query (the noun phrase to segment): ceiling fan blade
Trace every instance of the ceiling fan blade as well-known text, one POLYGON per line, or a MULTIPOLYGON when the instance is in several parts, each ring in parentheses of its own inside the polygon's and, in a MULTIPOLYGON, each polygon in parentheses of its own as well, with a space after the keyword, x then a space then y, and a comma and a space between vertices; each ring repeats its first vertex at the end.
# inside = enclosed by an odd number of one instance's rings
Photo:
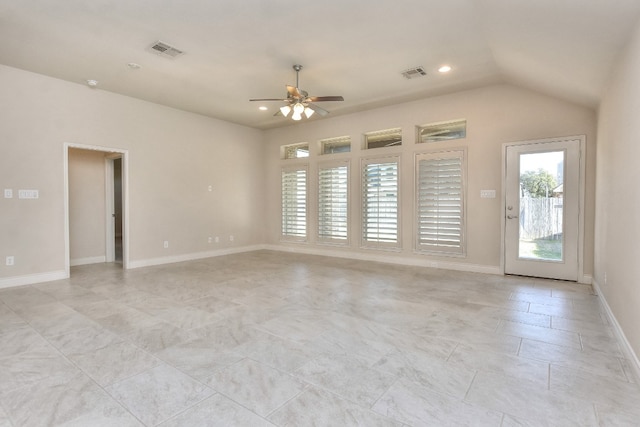
POLYGON ((290 97, 299 98, 303 98, 304 96, 302 92, 297 88, 289 85, 286 86, 290 97))
POLYGON ((316 97, 309 97, 306 99, 310 102, 314 102, 333 101, 344 101, 344 98, 341 96, 318 96, 316 97))
POLYGON ((251 99, 248 101, 272 101, 287 102, 288 100, 289 99, 275 98, 269 98, 265 99, 251 99))
POLYGON ((330 113, 326 110, 316 105, 310 103, 306 106, 315 112, 322 116, 325 116, 330 113))

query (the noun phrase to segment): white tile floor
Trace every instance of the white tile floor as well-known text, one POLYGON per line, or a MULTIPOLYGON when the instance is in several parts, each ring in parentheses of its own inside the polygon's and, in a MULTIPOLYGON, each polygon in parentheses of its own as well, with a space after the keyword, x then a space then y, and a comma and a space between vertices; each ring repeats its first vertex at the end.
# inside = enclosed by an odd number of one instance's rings
POLYGON ((263 251, 123 272, 118 266, 106 264, 74 268, 70 280, 0 290, 0 426, 234 426, 430 426, 453 425, 496 426, 640 426, 640 391, 602 310, 590 287, 564 282, 452 272, 263 251))

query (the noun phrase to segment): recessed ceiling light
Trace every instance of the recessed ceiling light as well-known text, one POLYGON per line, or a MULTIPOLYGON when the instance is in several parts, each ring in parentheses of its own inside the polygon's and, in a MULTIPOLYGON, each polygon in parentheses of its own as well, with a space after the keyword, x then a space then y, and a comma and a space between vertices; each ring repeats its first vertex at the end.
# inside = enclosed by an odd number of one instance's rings
POLYGON ((441 73, 446 73, 450 71, 451 71, 452 67, 448 65, 443 65, 437 70, 441 73))
POLYGON ((98 81, 93 79, 89 79, 86 81, 88 86, 92 87, 96 87, 98 85, 98 81))
POLYGON ((264 106, 261 106, 260 105, 259 110, 264 111, 268 110, 268 107, 264 106))
POLYGON ((127 67, 128 67, 133 70, 136 70, 141 68, 142 67, 138 64, 134 62, 129 62, 128 64, 127 62, 127 67))

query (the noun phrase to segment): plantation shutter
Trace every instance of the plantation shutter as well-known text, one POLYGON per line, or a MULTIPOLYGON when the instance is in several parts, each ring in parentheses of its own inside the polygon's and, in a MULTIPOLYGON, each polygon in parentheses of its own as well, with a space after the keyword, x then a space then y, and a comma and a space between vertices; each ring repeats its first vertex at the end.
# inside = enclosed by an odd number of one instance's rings
POLYGON ((301 168, 297 169, 286 169, 282 171, 282 236, 298 240, 303 240, 306 238, 307 226, 307 172, 306 168, 301 168))
POLYGON ((348 164, 344 163, 340 165, 324 167, 320 166, 318 183, 319 187, 318 194, 318 236, 320 241, 339 243, 346 243, 348 235, 348 164))
POLYGON ((398 176, 398 158, 391 159, 370 159, 363 162, 363 214, 362 222, 363 228, 362 233, 364 246, 385 246, 398 247, 398 203, 399 199, 398 176))
POLYGON ((417 155, 417 226, 418 230, 417 249, 421 250, 447 253, 464 254, 464 172, 464 151, 459 151, 421 154, 417 155))

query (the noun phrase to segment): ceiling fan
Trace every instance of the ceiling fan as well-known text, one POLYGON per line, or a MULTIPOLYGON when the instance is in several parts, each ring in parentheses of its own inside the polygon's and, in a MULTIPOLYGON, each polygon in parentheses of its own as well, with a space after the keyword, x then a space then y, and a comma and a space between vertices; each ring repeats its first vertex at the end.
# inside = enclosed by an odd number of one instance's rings
POLYGON ((287 98, 250 99, 250 101, 274 101, 285 102, 288 104, 282 107, 274 116, 282 115, 286 117, 292 112, 292 120, 302 120, 302 114, 309 118, 316 112, 323 116, 328 115, 328 111, 314 104, 315 102, 334 101, 344 101, 343 96, 309 96, 307 91, 299 89, 299 73, 302 68, 302 65, 297 64, 292 66, 296 73, 296 86, 287 85, 287 98))

